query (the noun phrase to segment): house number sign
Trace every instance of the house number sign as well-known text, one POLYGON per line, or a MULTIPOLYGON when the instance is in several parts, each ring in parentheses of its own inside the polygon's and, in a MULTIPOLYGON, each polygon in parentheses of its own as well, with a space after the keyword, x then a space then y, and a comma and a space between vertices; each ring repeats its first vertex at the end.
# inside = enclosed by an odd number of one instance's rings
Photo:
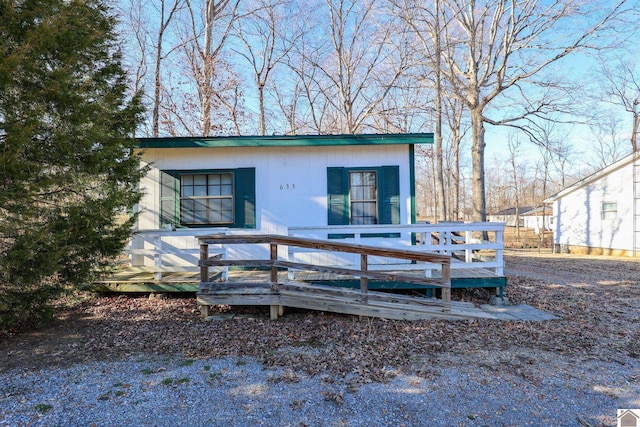
POLYGON ((281 184, 280 186, 280 190, 286 191, 287 190, 295 190, 296 187, 295 184, 281 184))

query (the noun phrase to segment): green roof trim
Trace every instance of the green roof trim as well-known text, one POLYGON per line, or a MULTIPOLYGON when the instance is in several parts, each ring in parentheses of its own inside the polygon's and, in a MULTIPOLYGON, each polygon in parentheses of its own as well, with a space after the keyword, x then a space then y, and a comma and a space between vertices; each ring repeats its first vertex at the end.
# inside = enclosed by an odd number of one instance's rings
POLYGON ((305 146, 338 146, 361 145, 372 145, 429 144, 433 143, 433 133, 410 133, 408 134, 370 134, 348 135, 302 135, 268 136, 235 136, 213 137, 178 137, 138 138, 138 148, 179 148, 218 147, 282 147, 305 146))

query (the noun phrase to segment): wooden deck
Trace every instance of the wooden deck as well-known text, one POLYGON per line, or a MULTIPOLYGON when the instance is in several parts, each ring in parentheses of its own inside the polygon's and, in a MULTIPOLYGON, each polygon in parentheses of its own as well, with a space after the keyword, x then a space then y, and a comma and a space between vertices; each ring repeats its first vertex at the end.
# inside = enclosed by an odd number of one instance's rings
MULTIPOLYGON (((183 292, 198 292, 200 280, 199 272, 182 271, 178 272, 164 272, 161 280, 156 280, 153 272, 147 272, 124 268, 117 272, 94 282, 97 290, 104 292, 160 293, 183 292)), ((498 295, 502 298, 502 292, 507 283, 506 276, 499 276, 492 272, 481 268, 476 269, 451 269, 451 289, 470 288, 498 288, 498 295)), ((296 281, 315 283, 324 283, 339 287, 359 287, 359 282, 351 276, 341 275, 311 271, 297 271, 294 276, 296 281)), ((264 281, 268 273, 260 270, 235 268, 229 270, 229 280, 246 282, 257 281, 264 281)), ((403 283, 385 282, 369 281, 369 288, 374 290, 397 289, 418 289, 415 285, 403 283)), ((421 270, 402 271, 403 274, 419 276, 425 273, 421 270)), ((217 273, 210 276, 210 281, 220 280, 221 274, 217 273)), ((281 271, 282 281, 286 281, 287 273, 281 271)), ((439 272, 433 272, 434 277, 439 277, 439 272)))
POLYGON ((496 297, 501 297, 507 280, 502 274, 503 268, 500 226, 496 228, 497 243, 477 241, 473 236, 478 225, 471 224, 439 225, 437 230, 423 226, 401 226, 399 234, 409 238, 420 232, 431 232, 432 239, 420 238, 420 246, 408 245, 405 240, 373 239, 367 228, 353 230, 356 242, 323 237, 326 230, 307 229, 293 230, 297 233, 321 233, 319 237, 238 233, 191 234, 153 231, 150 239, 140 242, 130 249, 129 264, 137 267, 126 268, 95 283, 99 290, 123 292, 196 292, 203 314, 207 314, 210 305, 270 305, 272 319, 278 319, 286 306, 394 319, 455 318, 484 317, 483 312, 467 304, 451 301, 451 289, 480 287, 494 289, 496 297), (463 227, 467 230, 463 236, 451 228, 463 227), (435 247, 426 244, 434 241, 433 232, 439 232, 435 247), (182 237, 195 240, 195 244, 181 241, 182 237), (484 255, 489 250, 495 250, 495 257, 484 255), (412 290, 412 296, 407 296, 405 290, 412 290), (182 252, 189 253, 186 258, 180 256, 182 252))

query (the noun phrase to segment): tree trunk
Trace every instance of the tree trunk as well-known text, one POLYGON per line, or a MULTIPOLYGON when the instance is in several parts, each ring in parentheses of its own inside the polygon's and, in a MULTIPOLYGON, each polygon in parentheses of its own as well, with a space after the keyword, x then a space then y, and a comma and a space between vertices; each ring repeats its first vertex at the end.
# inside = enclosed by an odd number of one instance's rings
POLYGON ((202 102, 202 112, 201 116, 203 136, 209 136, 211 131, 211 112, 213 91, 212 86, 212 82, 214 74, 213 66, 213 26, 216 18, 217 10, 217 6, 214 0, 207 0, 206 5, 206 16, 205 25, 202 78, 201 92, 202 102))
POLYGON ((435 14, 436 46, 436 51, 434 56, 435 64, 434 63, 436 93, 435 106, 435 133, 436 165, 438 201, 438 220, 443 221, 447 220, 447 212, 445 192, 445 183, 443 169, 442 131, 442 95, 441 72, 441 66, 439 10, 440 2, 436 0, 435 5, 436 10, 435 14))
POLYGON ((266 135, 266 121, 265 117, 264 94, 264 84, 258 83, 259 107, 259 134, 263 136, 266 135))
MULTIPOLYGON (((154 75, 154 94, 153 101, 152 124, 152 135, 156 138, 159 134, 159 116, 160 100, 161 78, 162 45, 163 31, 162 24, 158 34, 154 75)), ((164 4, 162 4, 162 8, 161 23, 164 24, 164 4)))
POLYGON ((453 161, 454 165, 453 178, 453 217, 455 221, 460 220, 461 215, 460 214, 460 140, 458 134, 454 135, 453 148, 453 154, 454 158, 453 161))
POLYGON ((640 124, 640 113, 634 113, 633 122, 633 127, 632 131, 631 140, 632 149, 634 153, 638 151, 637 138, 639 130, 640 124))
POLYGON ((484 170, 484 161, 485 141, 484 136, 485 130, 482 115, 482 108, 475 108, 470 111, 472 126, 472 183, 473 199, 472 220, 478 222, 486 222, 486 217, 485 181, 484 170))

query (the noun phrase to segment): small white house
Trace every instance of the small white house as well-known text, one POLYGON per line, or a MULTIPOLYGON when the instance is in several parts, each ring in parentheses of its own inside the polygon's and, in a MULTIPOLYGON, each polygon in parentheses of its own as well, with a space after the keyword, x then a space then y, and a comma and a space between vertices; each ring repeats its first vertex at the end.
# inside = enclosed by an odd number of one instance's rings
POLYGON ((506 226, 515 227, 517 223, 521 227, 534 229, 537 235, 540 231, 545 223, 545 230, 550 230, 553 222, 552 210, 549 208, 541 206, 536 207, 526 206, 518 208, 518 213, 516 216, 516 207, 511 207, 489 215, 488 216, 488 221, 493 222, 504 222, 506 226))
MULTIPOLYGON (((196 255, 186 258, 179 250, 194 246, 193 236, 215 232, 273 234, 287 235, 293 227, 316 227, 366 225, 405 225, 415 223, 415 188, 414 145, 432 143, 432 134, 360 135, 321 135, 295 136, 140 138, 139 143, 143 162, 151 168, 140 184, 144 195, 139 204, 138 237, 132 241, 132 250, 153 247, 154 242, 143 236, 154 230, 175 230, 163 238, 163 246, 176 249, 175 257, 165 257, 163 262, 197 265, 196 255)), ((245 259, 249 254, 234 253, 229 255, 245 259)), ((136 262, 147 264, 153 260, 139 258, 136 262)), ((319 238, 339 238, 350 236, 328 235, 319 238)))
MULTIPOLYGON (((138 142, 138 150, 148 171, 139 184, 143 195, 135 210, 138 215, 137 226, 126 250, 128 265, 106 282, 109 289, 141 292, 174 290, 193 291, 194 281, 199 282, 201 250, 199 237, 217 235, 234 236, 242 241, 244 235, 268 234, 317 240, 336 240, 380 248, 416 250, 449 255, 453 253, 463 258, 452 264, 452 287, 494 287, 500 298, 506 282, 503 272, 503 223, 473 223, 416 224, 414 145, 433 143, 433 134, 361 135, 331 135, 141 138, 138 142), (479 234, 492 233, 493 238, 485 242, 473 237, 479 234), (480 248, 484 251, 482 257, 474 256, 480 248), (494 258, 486 256, 486 251, 494 251, 494 258)), ((218 244, 208 247, 208 256, 218 256, 243 268, 255 260, 272 260, 275 255, 279 261, 360 269, 365 261, 369 268, 381 270, 424 270, 424 274, 442 274, 441 265, 381 256, 362 257, 354 253, 278 245, 276 255, 271 244, 252 244, 248 242, 237 244, 218 244)), ((371 281, 370 286, 387 286, 386 281, 371 281)), ((388 286, 414 286, 400 281, 388 286)), ((288 273, 296 275, 293 267, 288 273)))
POLYGON ((554 249, 565 252, 637 256, 640 252, 640 156, 636 153, 628 156, 567 188, 546 200, 547 203, 553 203, 553 217, 554 249))
POLYGON ((515 227, 518 223, 521 227, 525 227, 524 222, 522 217, 524 213, 532 209, 532 207, 528 206, 518 207, 518 215, 516 215, 516 207, 512 207, 493 213, 487 215, 487 220, 491 222, 504 222, 506 226, 511 226, 515 227))
POLYGON ((265 233, 281 233, 291 226, 349 225, 364 224, 409 224, 415 221, 414 144, 432 143, 432 134, 395 134, 391 135, 344 135, 178 138, 143 138, 139 140, 143 161, 152 168, 141 184, 144 194, 140 204, 139 229, 222 227, 252 229, 265 233))
POLYGON ((526 211, 521 214, 522 220, 521 224, 525 228, 529 228, 534 230, 536 234, 539 234, 542 229, 544 223, 544 230, 551 230, 553 225, 553 213, 552 209, 545 206, 537 206, 539 207, 532 208, 526 211))

